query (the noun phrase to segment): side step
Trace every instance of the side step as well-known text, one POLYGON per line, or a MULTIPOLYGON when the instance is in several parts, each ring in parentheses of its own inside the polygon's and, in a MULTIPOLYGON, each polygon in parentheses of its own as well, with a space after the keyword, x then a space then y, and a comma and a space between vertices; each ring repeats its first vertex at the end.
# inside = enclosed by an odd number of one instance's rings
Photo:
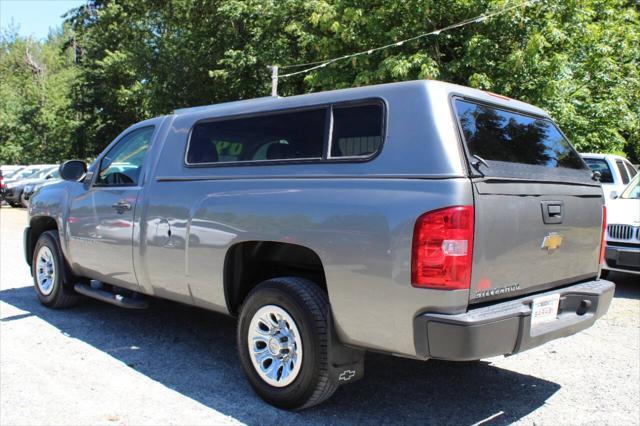
POLYGON ((148 303, 146 300, 136 297, 137 294, 132 297, 104 290, 100 282, 93 280, 92 279, 91 284, 77 283, 74 286, 75 291, 85 296, 100 300, 123 308, 134 309, 144 309, 148 308, 148 303))

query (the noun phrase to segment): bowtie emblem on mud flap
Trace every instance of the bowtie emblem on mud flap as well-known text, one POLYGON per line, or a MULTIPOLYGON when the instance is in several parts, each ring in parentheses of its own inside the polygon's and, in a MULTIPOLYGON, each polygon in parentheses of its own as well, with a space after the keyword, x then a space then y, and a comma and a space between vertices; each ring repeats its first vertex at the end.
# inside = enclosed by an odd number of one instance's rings
POLYGON ((352 379, 356 374, 356 371, 348 369, 346 370, 344 370, 339 376, 339 381, 348 381, 352 379))

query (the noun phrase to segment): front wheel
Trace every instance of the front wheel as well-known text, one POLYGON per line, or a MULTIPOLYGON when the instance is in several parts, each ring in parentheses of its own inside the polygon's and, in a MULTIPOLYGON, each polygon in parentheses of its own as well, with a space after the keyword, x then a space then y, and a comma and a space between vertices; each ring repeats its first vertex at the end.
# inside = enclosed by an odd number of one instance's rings
POLYGON ((326 294, 314 283, 305 279, 294 277, 284 277, 268 280, 258 285, 248 296, 241 309, 238 326, 238 348, 242 366, 250 383, 259 396, 272 405, 287 409, 297 409, 306 408, 320 403, 330 397, 337 390, 338 383, 329 376, 328 346, 329 334, 328 324, 329 318, 329 306, 326 294))
POLYGON ((36 293, 40 302, 44 305, 53 308, 64 308, 72 306, 77 303, 78 296, 65 282, 64 278, 67 267, 64 260, 62 252, 60 248, 59 239, 57 231, 45 231, 39 238, 34 249, 32 263, 32 272, 36 293))

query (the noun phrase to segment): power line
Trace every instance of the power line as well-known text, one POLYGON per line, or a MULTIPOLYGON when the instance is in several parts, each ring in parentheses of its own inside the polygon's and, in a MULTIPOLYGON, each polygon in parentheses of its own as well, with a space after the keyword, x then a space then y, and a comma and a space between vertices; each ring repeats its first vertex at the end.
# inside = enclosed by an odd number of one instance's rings
POLYGON ((301 70, 277 76, 277 68, 271 65, 272 73, 272 81, 275 87, 277 87, 277 79, 289 77, 296 75, 304 74, 317 69, 323 68, 332 63, 364 55, 368 55, 381 50, 394 47, 399 47, 406 43, 430 36, 434 35, 438 35, 443 32, 475 23, 480 23, 499 15, 503 14, 520 7, 526 7, 538 1, 539 0, 528 0, 519 4, 504 8, 490 13, 479 15, 445 27, 412 37, 392 43, 362 51, 325 60, 299 64, 280 66, 279 69, 294 68, 306 66, 311 67, 301 70))

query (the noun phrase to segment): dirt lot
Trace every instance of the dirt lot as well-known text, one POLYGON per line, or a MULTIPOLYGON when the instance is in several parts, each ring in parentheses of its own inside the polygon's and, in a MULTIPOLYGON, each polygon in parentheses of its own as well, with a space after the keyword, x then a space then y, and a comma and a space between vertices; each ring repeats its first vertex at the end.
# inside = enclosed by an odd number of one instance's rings
POLYGON ((22 232, 27 212, 2 206, 0 216, 0 424, 204 424, 237 423, 259 424, 338 423, 380 424, 385 423, 456 424, 583 424, 640 425, 640 278, 612 274, 618 288, 610 312, 591 329, 510 358, 497 357, 477 363, 420 362, 374 354, 367 355, 365 379, 340 389, 329 402, 307 411, 292 413, 271 408, 256 397, 243 377, 235 352, 235 320, 169 302, 157 301, 146 311, 132 312, 89 300, 68 311, 48 311, 37 302, 22 252, 22 232))

